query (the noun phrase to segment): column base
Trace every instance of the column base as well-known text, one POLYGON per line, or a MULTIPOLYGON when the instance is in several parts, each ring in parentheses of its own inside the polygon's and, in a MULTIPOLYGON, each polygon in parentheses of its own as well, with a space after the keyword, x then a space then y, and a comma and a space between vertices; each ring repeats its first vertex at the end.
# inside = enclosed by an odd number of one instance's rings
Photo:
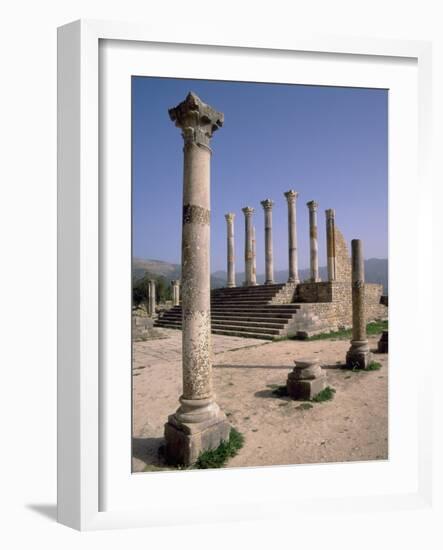
POLYGON ((266 280, 264 284, 267 285, 274 285, 275 283, 275 281, 273 280, 266 280))
POLYGON ((314 283, 321 282, 321 278, 319 277, 315 277, 317 278, 310 278, 310 282, 314 283))
POLYGON ((235 288, 236 286, 236 284, 234 283, 228 283, 227 286, 227 288, 235 288))
POLYGON ((303 400, 311 400, 322 391, 326 388, 326 376, 317 361, 305 359, 295 361, 296 366, 293 371, 288 374, 287 383, 287 387, 288 395, 294 399, 303 400))
POLYGON ((288 283, 300 284, 300 280, 295 278, 288 278, 288 283))
MULTIPOLYGON (((201 453, 208 450, 213 450, 217 448, 222 441, 228 440, 231 428, 230 424, 225 414, 221 411, 216 403, 212 402, 209 407, 205 407, 205 413, 198 413, 193 419, 193 413, 188 411, 183 413, 183 406, 175 413, 169 416, 168 421, 165 425, 165 437, 166 443, 165 456, 168 464, 189 466, 195 463, 201 453)), ((186 403, 183 399, 181 403, 186 403)))
POLYGON ((372 355, 370 351, 368 341, 364 340, 360 341, 355 340, 351 341, 351 346, 346 356, 346 364, 348 368, 357 369, 366 369, 370 363, 372 359, 372 355))

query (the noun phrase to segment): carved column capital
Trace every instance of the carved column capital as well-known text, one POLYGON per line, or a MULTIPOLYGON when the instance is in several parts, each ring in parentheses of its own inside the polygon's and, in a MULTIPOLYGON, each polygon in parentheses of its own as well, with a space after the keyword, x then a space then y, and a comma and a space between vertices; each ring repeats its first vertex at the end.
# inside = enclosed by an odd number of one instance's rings
POLYGON ((203 102, 195 93, 190 92, 185 100, 175 107, 168 110, 169 116, 176 126, 182 129, 182 134, 185 144, 195 144, 208 147, 213 134, 217 130, 223 125, 224 119, 224 115, 203 102))
POLYGON ((307 201, 307 205, 309 209, 309 210, 314 212, 317 211, 318 205, 318 203, 313 200, 308 202, 307 201))
POLYGON ((327 209, 326 211, 325 209, 326 218, 327 220, 331 220, 335 219, 335 210, 333 209, 327 209))
POLYGON ((264 210, 272 210, 274 203, 271 199, 266 199, 262 201, 261 202, 262 207, 263 205, 264 210))
POLYGON ((250 207, 243 207, 242 210, 246 217, 251 216, 254 212, 255 211, 254 208, 250 207))
POLYGON ((228 223, 232 223, 234 221, 235 217, 235 213, 226 213, 225 216, 225 218, 228 223))
POLYGON ((297 191, 291 189, 291 190, 288 191, 284 193, 284 195, 289 203, 295 203, 295 201, 298 196, 298 192, 295 192, 297 191))

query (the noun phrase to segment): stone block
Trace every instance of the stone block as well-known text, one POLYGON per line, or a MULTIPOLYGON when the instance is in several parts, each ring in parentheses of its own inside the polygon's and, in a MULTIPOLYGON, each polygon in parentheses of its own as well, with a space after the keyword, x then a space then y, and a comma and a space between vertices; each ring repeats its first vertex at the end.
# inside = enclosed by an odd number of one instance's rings
POLYGON ((355 369, 366 369, 369 365, 372 359, 372 356, 370 352, 368 342, 366 341, 351 341, 351 347, 347 353, 346 358, 346 364, 348 368, 355 369))
POLYGON ((326 388, 326 376, 324 375, 318 378, 309 380, 303 380, 292 378, 291 373, 288 375, 287 386, 288 395, 294 399, 303 400, 311 400, 319 393, 326 388))
POLYGON ((317 361, 308 359, 295 360, 295 366, 292 372, 288 374, 287 383, 287 387, 288 395, 294 399, 311 400, 326 387, 326 377, 317 361))
POLYGON ((181 423, 176 420, 175 415, 171 415, 165 425, 165 435, 166 445, 165 454, 167 463, 171 464, 189 466, 195 463, 201 453, 208 450, 213 450, 217 448, 222 441, 228 441, 231 427, 224 413, 220 413, 218 417, 209 422, 203 422, 200 426, 196 423, 190 424, 181 423))

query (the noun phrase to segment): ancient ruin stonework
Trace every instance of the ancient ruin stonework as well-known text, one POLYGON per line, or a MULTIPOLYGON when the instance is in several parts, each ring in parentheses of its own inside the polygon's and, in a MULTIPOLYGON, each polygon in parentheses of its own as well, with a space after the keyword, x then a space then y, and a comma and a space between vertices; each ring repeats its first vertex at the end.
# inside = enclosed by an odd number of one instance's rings
POLYGON ((181 405, 175 413, 170 415, 165 426, 166 458, 168 462, 187 465, 192 464, 202 451, 215 448, 229 435, 230 425, 214 400, 212 385, 211 345, 210 284, 210 163, 211 151, 209 145, 213 132, 222 126, 223 115, 204 103, 194 93, 189 93, 185 100, 176 107, 169 110, 170 117, 182 131, 184 142, 183 220, 182 231, 182 353, 183 393, 180 399, 181 405))
POLYGON ((225 217, 227 224, 227 287, 232 288, 236 286, 235 275, 235 257, 234 234, 234 227, 235 213, 226 213, 225 217))
POLYGON ((326 388, 326 377, 324 372, 316 360, 308 359, 300 359, 295 361, 295 366, 292 372, 288 373, 287 384, 287 390, 289 395, 294 399, 311 400, 323 390, 326 388))
POLYGON ((357 368, 364 369, 368 367, 371 357, 366 331, 366 326, 367 320, 365 304, 365 286, 364 267, 363 248, 362 241, 358 239, 353 239, 352 244, 352 335, 351 346, 346 356, 346 363, 349 368, 357 368))
POLYGON ((299 283, 298 266, 297 230, 296 218, 296 200, 298 196, 298 193, 292 189, 284 193, 287 201, 288 209, 288 245, 289 267, 289 273, 288 282, 293 283, 299 283))
POLYGON ((265 218, 265 284, 274 284, 273 250, 272 227, 272 214, 273 200, 267 199, 261 202, 262 207, 263 206, 265 218))
POLYGON ((310 282, 319 282, 320 280, 319 276, 318 253, 318 237, 317 216, 317 212, 318 204, 314 201, 309 201, 307 204, 309 211, 309 226, 310 248, 310 282))
POLYGON ((252 216, 254 212, 254 209, 250 207, 245 207, 241 209, 244 213, 245 219, 245 277, 244 286, 250 286, 254 284, 254 261, 253 238, 253 227, 252 216))
POLYGON ((343 235, 339 229, 335 225, 335 282, 350 282, 352 275, 351 260, 346 242, 343 235))

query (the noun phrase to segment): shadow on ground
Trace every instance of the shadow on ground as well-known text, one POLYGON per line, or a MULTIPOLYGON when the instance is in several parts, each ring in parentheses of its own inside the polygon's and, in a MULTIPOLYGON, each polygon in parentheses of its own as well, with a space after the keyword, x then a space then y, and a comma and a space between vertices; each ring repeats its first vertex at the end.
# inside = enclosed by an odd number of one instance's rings
POLYGON ((53 521, 57 520, 57 504, 26 504, 26 508, 35 512, 44 517, 53 521))
POLYGON ((262 369, 285 370, 292 370, 293 367, 290 365, 243 365, 221 364, 214 364, 212 368, 233 369, 262 369))
POLYGON ((164 467, 165 466, 161 451, 165 441, 163 437, 151 438, 132 438, 132 456, 142 461, 147 465, 152 466, 164 467))

